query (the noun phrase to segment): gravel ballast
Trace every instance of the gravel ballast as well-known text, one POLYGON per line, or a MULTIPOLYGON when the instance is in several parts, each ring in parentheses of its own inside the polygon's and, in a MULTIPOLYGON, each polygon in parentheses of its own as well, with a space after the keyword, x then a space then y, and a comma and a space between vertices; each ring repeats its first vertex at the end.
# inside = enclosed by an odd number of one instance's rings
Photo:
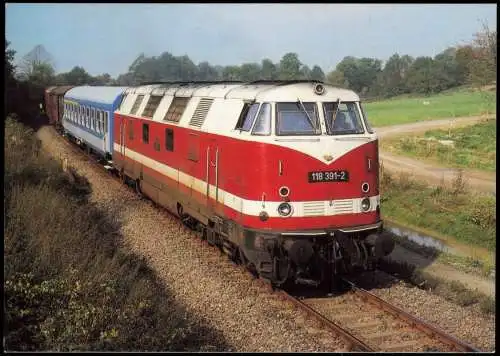
POLYGON ((495 350, 495 316, 486 317, 478 309, 477 305, 462 307, 448 301, 441 297, 424 290, 400 282, 387 288, 372 289, 370 292, 412 314, 439 327, 459 339, 469 343, 484 351, 491 351, 495 350))
POLYGON ((126 246, 135 253, 146 258, 150 266, 156 273, 161 282, 172 291, 175 302, 185 307, 188 312, 204 321, 223 335, 227 344, 231 345, 231 349, 226 351, 256 352, 261 351, 291 352, 312 351, 347 351, 346 345, 343 339, 327 330, 317 328, 314 323, 305 318, 303 312, 292 308, 265 291, 248 273, 234 267, 224 255, 202 243, 176 219, 166 212, 156 208, 150 201, 140 199, 129 189, 107 176, 105 172, 94 165, 83 154, 75 153, 61 137, 50 127, 42 127, 37 134, 43 144, 44 149, 56 158, 68 158, 68 163, 75 168, 77 172, 87 178, 92 188, 91 200, 103 209, 112 209, 118 212, 122 225, 121 233, 124 237, 126 246))
MULTIPOLYGON (((308 320, 302 311, 291 308, 288 304, 273 297, 259 286, 248 273, 236 268, 216 250, 200 243, 192 232, 183 227, 179 221, 147 200, 141 200, 129 189, 107 176, 105 172, 89 162, 83 154, 75 153, 64 140, 50 127, 42 127, 37 134, 42 141, 44 149, 56 158, 67 157, 70 165, 87 178, 92 187, 91 200, 103 209, 112 209, 117 212, 122 223, 121 232, 126 246, 133 252, 146 258, 151 268, 155 271, 162 283, 171 290, 177 303, 184 306, 188 312, 206 322, 213 328, 221 332, 227 344, 231 345, 230 351, 253 352, 263 351, 290 352, 313 351, 348 351, 343 339, 324 329, 317 328, 315 323, 308 320)), ((485 350, 494 350, 494 317, 487 319, 471 308, 461 308, 422 290, 395 285, 389 288, 372 291, 381 297, 395 303, 407 311, 438 325, 447 331, 485 350)))

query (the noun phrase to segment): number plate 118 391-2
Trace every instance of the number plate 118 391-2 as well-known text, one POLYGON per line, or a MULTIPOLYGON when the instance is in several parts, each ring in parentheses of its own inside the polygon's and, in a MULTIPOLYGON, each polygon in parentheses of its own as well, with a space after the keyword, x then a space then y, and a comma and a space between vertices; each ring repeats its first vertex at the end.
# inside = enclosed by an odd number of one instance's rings
POLYGON ((309 183, 324 182, 349 182, 349 172, 344 170, 339 170, 337 171, 317 171, 308 173, 308 179, 309 183))

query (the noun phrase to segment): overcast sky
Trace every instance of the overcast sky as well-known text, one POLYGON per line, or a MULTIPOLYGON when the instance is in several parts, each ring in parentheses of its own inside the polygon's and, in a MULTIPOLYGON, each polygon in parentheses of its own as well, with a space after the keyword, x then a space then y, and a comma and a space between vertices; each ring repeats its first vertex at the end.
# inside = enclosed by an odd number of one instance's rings
POLYGON ((408 5, 346 4, 56 4, 8 4, 6 6, 6 38, 17 52, 16 61, 40 43, 54 57, 57 72, 66 72, 76 65, 82 66, 92 75, 108 73, 114 77, 125 72, 134 59, 142 52, 149 56, 157 56, 166 51, 176 55, 188 55, 196 63, 203 61, 223 65, 259 62, 266 57, 277 63, 286 52, 296 52, 303 63, 311 67, 317 63, 327 73, 345 56, 388 58, 395 52, 415 56, 426 55, 433 56, 447 47, 470 41, 474 33, 481 29, 481 21, 485 21, 491 28, 496 28, 496 4, 463 4, 447 5, 415 4, 408 5))

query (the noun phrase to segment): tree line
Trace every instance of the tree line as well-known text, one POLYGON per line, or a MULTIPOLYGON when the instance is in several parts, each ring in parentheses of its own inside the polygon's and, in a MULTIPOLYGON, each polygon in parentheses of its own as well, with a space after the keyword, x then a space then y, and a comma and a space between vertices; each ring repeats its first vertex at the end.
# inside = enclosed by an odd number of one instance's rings
MULTIPOLYGON (((334 70, 326 75, 318 64, 310 67, 301 61, 297 53, 286 53, 277 64, 269 59, 264 59, 259 63, 246 63, 239 65, 218 66, 204 61, 196 65, 187 55, 177 57, 167 51, 158 56, 147 57, 143 54, 139 55, 129 67, 127 72, 113 79, 108 73, 92 77, 82 66, 75 66, 71 71, 55 75, 52 65, 48 62, 38 61, 29 58, 24 61, 20 78, 46 86, 53 85, 119 85, 128 86, 153 81, 194 81, 231 80, 251 81, 260 80, 283 80, 306 79, 324 81, 339 87, 353 90, 363 97, 390 97, 409 93, 430 94, 463 85, 473 85, 480 86, 491 84, 496 78, 496 33, 483 24, 483 29, 475 35, 471 43, 448 48, 433 57, 427 56, 414 57, 395 53, 386 61, 374 58, 358 58, 350 56, 344 57, 334 70)), ((6 62, 7 60, 7 41, 6 43, 6 62)))

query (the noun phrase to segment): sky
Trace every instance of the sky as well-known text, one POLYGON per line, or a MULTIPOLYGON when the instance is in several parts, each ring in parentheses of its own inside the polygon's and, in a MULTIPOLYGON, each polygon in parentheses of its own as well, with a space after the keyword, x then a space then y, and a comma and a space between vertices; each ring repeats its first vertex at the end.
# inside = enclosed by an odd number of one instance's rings
POLYGON ((277 63, 286 52, 296 52, 302 62, 310 67, 318 64, 327 74, 346 56, 371 57, 385 60, 395 53, 417 56, 434 56, 448 47, 472 41, 474 33, 480 30, 483 20, 492 29, 497 29, 496 4, 278 4, 159 4, 84 4, 56 3, 48 4, 6 3, 6 38, 16 52, 16 61, 40 43, 54 57, 56 73, 66 72, 77 65, 84 67, 92 76, 108 72, 113 78, 127 72, 129 66, 141 52, 148 56, 157 56, 166 51, 178 56, 187 54, 195 63, 206 61, 213 65, 234 65, 249 62, 259 62, 266 57, 277 63))

